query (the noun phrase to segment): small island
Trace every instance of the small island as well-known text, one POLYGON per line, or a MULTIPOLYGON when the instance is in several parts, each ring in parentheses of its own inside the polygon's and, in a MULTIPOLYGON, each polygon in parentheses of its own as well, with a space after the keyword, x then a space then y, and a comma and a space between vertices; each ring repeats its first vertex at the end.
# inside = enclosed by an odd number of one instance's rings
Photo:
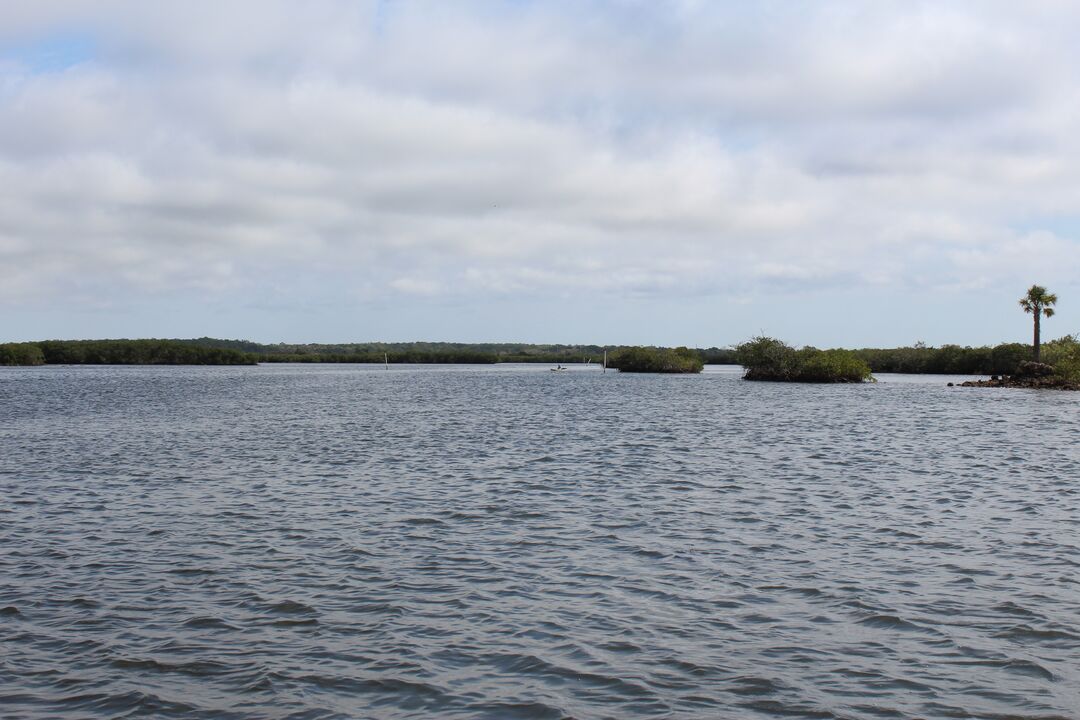
POLYGON ((617 369, 621 372, 636 373, 653 373, 686 374, 699 373, 703 370, 704 364, 701 354, 695 350, 684 347, 670 348, 646 347, 629 347, 620 349, 611 355, 608 361, 608 367, 617 369))
POLYGON ((988 380, 977 380, 961 382, 960 387, 992 387, 1034 389, 1080 390, 1080 378, 1074 373, 1062 372, 1057 369, 1053 365, 1031 361, 1026 361, 1021 363, 1011 375, 994 375, 988 380))
POLYGON ((1080 390, 1080 339, 1075 335, 1068 335, 1044 344, 1041 341, 1041 319, 1054 317, 1057 295, 1038 285, 1033 285, 1019 301, 1020 308, 1033 316, 1032 360, 1020 362, 1011 373, 991 376, 989 380, 968 381, 960 383, 960 387, 988 387, 1034 389, 1080 390))
POLYGON ((818 383, 859 383, 873 380, 870 367, 852 351, 839 349, 822 350, 812 347, 805 347, 798 350, 775 338, 760 336, 736 347, 736 361, 744 367, 743 379, 755 381, 818 383))
POLYGON ((981 387, 1064 390, 1076 391, 1080 389, 1080 341, 1074 336, 1067 336, 1046 344, 1047 353, 1044 357, 1050 362, 1023 361, 1011 374, 992 375, 988 380, 973 380, 959 383, 959 387, 981 387))

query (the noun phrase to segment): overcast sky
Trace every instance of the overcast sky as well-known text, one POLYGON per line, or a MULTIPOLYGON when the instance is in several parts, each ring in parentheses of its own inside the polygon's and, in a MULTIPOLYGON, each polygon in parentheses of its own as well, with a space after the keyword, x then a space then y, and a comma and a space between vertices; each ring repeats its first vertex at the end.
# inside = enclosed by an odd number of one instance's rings
POLYGON ((0 340, 203 335, 282 341, 449 340, 727 345, 763 332, 800 344, 852 346, 1030 341, 1030 322, 1015 302, 1033 282, 1060 294, 1059 314, 1043 325, 1049 338, 1080 330, 1080 5, 1066 0, 943 2, 480 1, 230 0, 169 2, 37 0, 0 5, 0 340))

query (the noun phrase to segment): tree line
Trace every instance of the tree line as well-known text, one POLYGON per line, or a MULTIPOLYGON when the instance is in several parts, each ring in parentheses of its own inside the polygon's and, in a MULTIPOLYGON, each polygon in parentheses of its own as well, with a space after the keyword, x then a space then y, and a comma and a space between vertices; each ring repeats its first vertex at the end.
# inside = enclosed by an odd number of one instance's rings
MULTIPOLYGON (((504 362, 571 363, 587 360, 597 365, 603 361, 604 347, 507 344, 420 343, 333 345, 265 345, 247 341, 201 338, 181 340, 60 340, 0 344, 0 365, 81 364, 250 364, 258 362, 323 363, 411 363, 489 364, 504 362)), ((877 373, 1010 374, 1021 361, 1032 358, 1032 344, 1004 343, 996 346, 970 347, 955 345, 928 347, 921 344, 897 348, 866 348, 850 351, 877 373)), ((650 365, 661 348, 640 348, 633 346, 613 346, 608 349, 609 366, 615 367, 621 353, 629 364, 650 365), (655 357, 639 364, 650 352, 655 357)), ((735 348, 684 348, 679 351, 706 364, 738 364, 735 348)), ((1060 360, 1065 349, 1071 350, 1074 339, 1068 336, 1042 344, 1041 349, 1047 360, 1060 360)))
MULTIPOLYGON (((0 365, 83 364, 251 364, 259 362, 325 363, 412 363, 487 364, 506 362, 571 363, 586 361, 602 363, 605 347, 594 345, 491 344, 443 343, 362 343, 350 344, 266 345, 243 340, 189 339, 46 340, 37 342, 0 344, 0 365)), ((934 348, 920 344, 896 348, 866 348, 849 351, 875 373, 1005 375, 1013 373, 1019 363, 1034 356, 1033 344, 1005 343, 994 346, 971 347, 949 344, 934 348)), ((673 353, 696 364, 740 364, 736 348, 661 348, 629 346, 608 346, 609 367, 680 367, 673 353)), ((1080 354, 1080 345, 1073 335, 1039 344, 1039 356, 1052 366, 1072 363, 1080 354)), ((1039 315, 1046 317, 1047 296, 1040 296, 1039 315)))
POLYGON ((240 365, 253 364, 258 360, 250 354, 235 349, 201 346, 175 340, 143 339, 120 339, 116 340, 52 340, 29 343, 12 343, 0 345, 0 365, 82 364, 207 365, 240 365))
POLYGON ((260 362, 267 363, 376 363, 413 364, 493 364, 500 361, 495 354, 468 350, 444 350, 440 351, 398 350, 382 352, 359 350, 347 353, 315 353, 311 352, 291 353, 256 353, 252 355, 260 362))
POLYGON ((929 347, 921 344, 897 348, 866 348, 853 351, 854 355, 867 364, 874 373, 939 374, 1008 374, 1013 372, 1020 362, 1030 359, 1032 354, 1032 346, 1019 343, 1004 343, 995 346, 969 347, 950 344, 939 347, 929 347))

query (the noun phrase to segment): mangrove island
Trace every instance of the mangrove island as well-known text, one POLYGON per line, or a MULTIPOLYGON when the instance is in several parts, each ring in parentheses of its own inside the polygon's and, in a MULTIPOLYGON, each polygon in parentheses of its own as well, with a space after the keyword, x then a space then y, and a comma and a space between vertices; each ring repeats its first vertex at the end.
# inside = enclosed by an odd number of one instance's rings
POLYGON ((822 383, 856 383, 872 380, 871 368, 851 351, 838 349, 828 350, 807 347, 797 350, 781 341, 770 337, 760 336, 738 346, 736 353, 737 362, 744 367, 744 379, 759 381, 822 383))
POLYGON ((700 352, 684 347, 670 349, 654 347, 631 347, 618 350, 612 354, 608 361, 608 366, 617 369, 621 372, 638 373, 673 373, 678 374, 699 373, 703 370, 704 362, 700 352))

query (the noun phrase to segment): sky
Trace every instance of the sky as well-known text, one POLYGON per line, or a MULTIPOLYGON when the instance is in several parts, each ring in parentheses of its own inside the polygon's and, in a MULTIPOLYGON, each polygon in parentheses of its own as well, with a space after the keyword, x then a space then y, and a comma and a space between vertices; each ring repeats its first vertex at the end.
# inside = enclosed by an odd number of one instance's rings
POLYGON ((1058 314, 1044 323, 1044 338, 1080 332, 1080 5, 1065 0, 718 2, 687 0, 498 0, 443 3, 430 0, 187 0, 180 2, 39 0, 0 5, 0 339, 215 336, 269 342, 484 341, 725 346, 762 334, 820 347, 1030 341, 1031 321, 1016 302, 1034 282, 1059 294, 1058 314))

